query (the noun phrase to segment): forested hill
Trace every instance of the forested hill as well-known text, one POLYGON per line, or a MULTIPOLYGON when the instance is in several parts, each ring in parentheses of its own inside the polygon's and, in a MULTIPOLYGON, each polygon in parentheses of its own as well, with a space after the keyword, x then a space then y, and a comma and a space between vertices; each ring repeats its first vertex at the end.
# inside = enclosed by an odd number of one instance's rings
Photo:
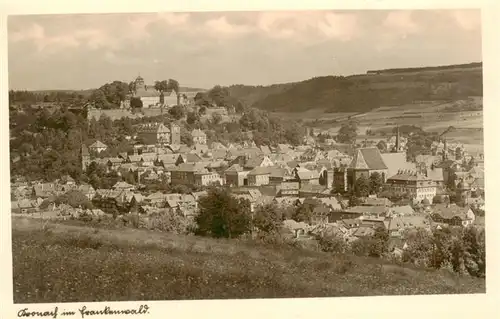
POLYGON ((268 111, 291 112, 299 112, 314 109, 323 109, 328 112, 365 112, 383 106, 396 106, 421 101, 441 101, 465 98, 469 96, 482 96, 482 63, 473 63, 471 64, 435 67, 381 70, 377 71, 371 71, 367 74, 344 77, 330 76, 318 77, 295 83, 279 84, 268 86, 253 86, 235 85, 228 87, 231 96, 249 105, 268 111))

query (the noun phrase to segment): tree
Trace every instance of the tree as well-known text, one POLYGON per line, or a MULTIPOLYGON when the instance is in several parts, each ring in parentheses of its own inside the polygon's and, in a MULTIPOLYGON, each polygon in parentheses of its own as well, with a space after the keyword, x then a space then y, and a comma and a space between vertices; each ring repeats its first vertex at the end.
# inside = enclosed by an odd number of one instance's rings
POLYGON ((182 127, 181 128, 180 137, 181 143, 186 145, 188 146, 192 146, 194 142, 193 139, 192 135, 186 128, 182 127))
POLYGON ((348 248, 348 244, 347 243, 342 236, 341 236, 337 234, 333 234, 335 235, 319 236, 318 241, 319 246, 321 250, 325 252, 329 252, 338 254, 346 252, 348 248))
POLYGON ((418 228, 406 237, 406 241, 408 246, 405 250, 403 254, 403 261, 412 263, 418 266, 428 267, 431 262, 430 254, 433 250, 433 241, 430 233, 426 230, 422 228, 418 228))
POLYGON ((173 79, 169 79, 167 85, 168 91, 172 91, 175 92, 177 98, 177 102, 176 105, 179 105, 180 103, 180 88, 179 83, 178 81, 173 79))
POLYGON ((195 233, 198 235, 215 237, 216 238, 236 238, 251 231, 250 202, 244 199, 238 199, 232 196, 227 189, 214 188, 209 190, 207 195, 199 199, 199 213, 195 218, 197 226, 195 233))
POLYGON ((186 122, 190 125, 192 125, 198 122, 199 122, 200 118, 198 114, 195 112, 188 112, 187 115, 186 122))
POLYGON ((164 92, 168 90, 169 89, 168 82, 165 80, 161 81, 155 81, 154 88, 156 91, 160 93, 160 104, 164 104, 164 92))
POLYGON ((255 210, 253 220, 253 226, 260 231, 270 234, 278 233, 281 227, 283 219, 282 212, 275 204, 265 204, 267 205, 260 206, 255 210))
POLYGON ((383 179, 382 175, 378 172, 375 172, 370 175, 370 193, 375 194, 377 194, 381 189, 383 185, 383 179))
POLYGON ((175 105, 169 109, 169 113, 173 118, 177 120, 181 119, 185 115, 183 107, 179 105, 175 105))
POLYGON ((356 197, 366 197, 369 195, 370 191, 370 180, 364 175, 362 175, 355 181, 354 190, 356 197))
POLYGON ((134 95, 137 93, 137 86, 135 81, 133 81, 128 84, 128 90, 129 94, 134 95))
POLYGON ((358 133, 358 129, 356 121, 350 121, 342 124, 342 125, 337 135, 337 141, 341 143, 352 144, 354 144, 356 140, 358 133))
POLYGON ((132 97, 130 101, 130 104, 131 108, 141 108, 143 107, 143 103, 141 99, 138 97, 132 97))
MULTIPOLYGON (((194 96, 195 105, 198 105, 205 108, 210 106, 212 102, 207 93, 203 92, 199 92, 194 96)), ((200 113, 203 114, 205 113, 200 113)))
POLYGON ((384 153, 387 152, 387 144, 384 140, 380 140, 377 145, 377 147, 380 151, 380 152, 384 153))
POLYGON ((463 237, 464 259, 464 265, 468 273, 473 276, 480 277, 484 277, 485 275, 486 262, 485 239, 485 234, 484 229, 479 232, 476 227, 470 226, 464 229, 463 237))
POLYGON ((388 231, 383 227, 379 227, 375 229, 375 232, 372 239, 369 252, 369 256, 374 257, 381 257, 388 252, 388 248, 389 236, 388 231))
POLYGON ((74 208, 79 208, 79 207, 87 209, 91 209, 93 208, 92 204, 88 198, 82 193, 76 190, 72 190, 72 191, 67 192, 64 194, 57 197, 55 203, 59 205, 61 204, 65 204, 69 205, 74 208))
POLYGON ((312 214, 312 207, 309 205, 301 205, 296 208, 292 217, 292 219, 298 222, 304 222, 309 223, 311 222, 312 214))

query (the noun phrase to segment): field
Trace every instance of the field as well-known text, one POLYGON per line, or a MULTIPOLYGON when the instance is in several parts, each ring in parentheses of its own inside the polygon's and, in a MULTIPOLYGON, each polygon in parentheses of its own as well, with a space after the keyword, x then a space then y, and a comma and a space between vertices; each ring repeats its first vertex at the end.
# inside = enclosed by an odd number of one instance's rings
POLYGON ((426 102, 388 107, 382 107, 363 113, 331 113, 318 109, 312 109, 308 111, 292 113, 278 112, 272 113, 284 118, 288 118, 296 120, 300 119, 307 125, 323 131, 328 131, 331 135, 336 135, 342 124, 350 118, 358 120, 358 142, 366 139, 376 141, 392 136, 392 131, 396 125, 412 125, 421 126, 424 130, 443 134, 451 125, 458 130, 446 134, 446 139, 451 142, 461 142, 469 153, 478 153, 483 152, 483 112, 480 108, 482 104, 482 97, 471 97, 467 99, 450 102, 426 102), (478 110, 462 110, 466 107, 478 108, 478 110), (368 129, 374 134, 370 136, 365 134, 368 129))
POLYGON ((14 303, 115 301, 136 300, 222 299, 255 298, 310 297, 359 296, 425 294, 485 293, 485 279, 462 277, 443 271, 435 272, 396 265, 376 259, 340 256, 284 245, 265 245, 258 242, 218 240, 128 229, 99 229, 81 225, 55 224, 24 218, 12 218, 13 244, 14 303))

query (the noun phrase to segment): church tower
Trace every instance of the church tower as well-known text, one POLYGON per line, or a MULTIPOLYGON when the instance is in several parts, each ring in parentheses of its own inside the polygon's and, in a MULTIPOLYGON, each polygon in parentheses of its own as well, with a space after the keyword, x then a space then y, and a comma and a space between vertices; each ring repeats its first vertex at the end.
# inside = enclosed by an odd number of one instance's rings
POLYGON ((448 150, 447 141, 445 138, 444 140, 443 153, 442 160, 444 161, 448 159, 448 150))

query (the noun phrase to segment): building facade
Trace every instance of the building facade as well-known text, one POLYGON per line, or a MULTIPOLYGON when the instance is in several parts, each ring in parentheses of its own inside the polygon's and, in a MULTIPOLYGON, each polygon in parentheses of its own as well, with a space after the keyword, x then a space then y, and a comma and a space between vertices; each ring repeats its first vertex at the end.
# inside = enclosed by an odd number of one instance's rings
POLYGON ((425 198, 431 203, 437 192, 437 186, 435 182, 424 175, 420 173, 409 171, 399 171, 399 173, 387 179, 386 184, 386 189, 396 192, 400 192, 410 194, 411 198, 421 203, 425 198))

